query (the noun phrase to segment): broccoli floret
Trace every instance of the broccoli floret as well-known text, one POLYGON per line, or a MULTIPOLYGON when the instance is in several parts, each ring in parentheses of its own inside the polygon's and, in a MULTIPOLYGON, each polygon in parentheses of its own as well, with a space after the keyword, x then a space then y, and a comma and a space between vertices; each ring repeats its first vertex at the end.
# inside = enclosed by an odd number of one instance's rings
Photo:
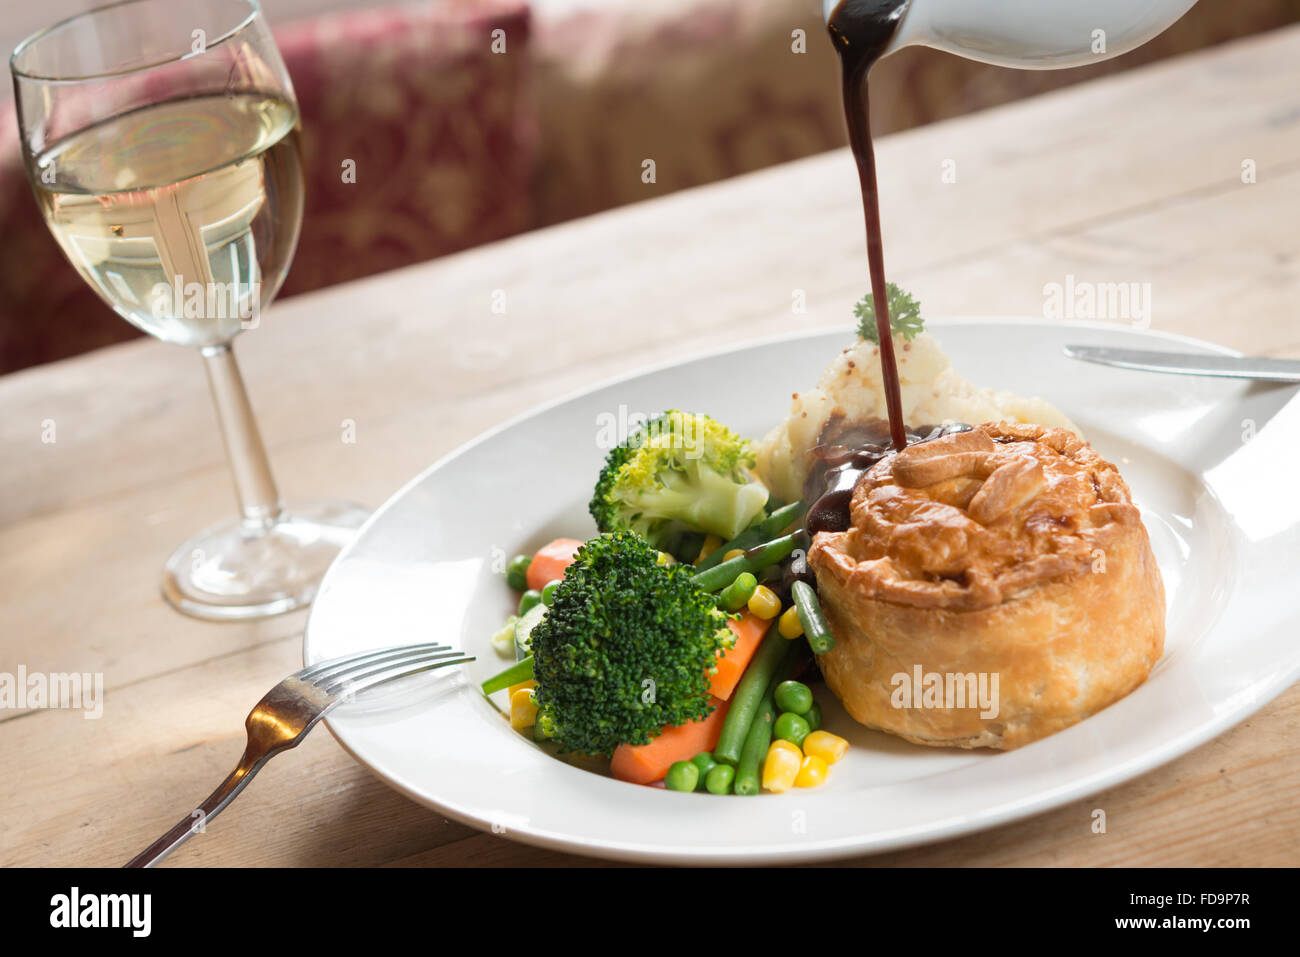
POLYGON ((749 443, 707 415, 670 410, 644 424, 608 455, 588 509, 601 532, 626 529, 636 532, 657 548, 674 553, 685 532, 713 533, 728 541, 751 524, 762 511, 769 495, 765 487, 748 473, 756 464, 749 443))
POLYGON ((612 494, 617 479, 623 467, 631 459, 647 436, 664 427, 665 414, 652 419, 640 427, 631 430, 622 443, 614 447, 609 453, 599 475, 588 509, 599 530, 603 533, 614 531, 619 527, 618 516, 619 509, 617 500, 612 494))
POLYGON ((645 744, 664 728, 703 718, 713 710, 708 692, 718 653, 735 640, 713 596, 697 587, 687 566, 662 564, 659 552, 635 534, 624 531, 593 539, 582 546, 555 591, 547 613, 530 633, 538 716, 564 750, 609 756, 619 744, 645 744))

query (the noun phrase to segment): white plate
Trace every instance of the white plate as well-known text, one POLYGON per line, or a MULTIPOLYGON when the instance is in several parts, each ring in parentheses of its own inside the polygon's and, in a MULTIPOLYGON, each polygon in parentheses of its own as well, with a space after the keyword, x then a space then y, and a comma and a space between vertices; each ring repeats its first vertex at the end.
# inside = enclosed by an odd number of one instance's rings
POLYGON ((367 706, 338 710, 328 723, 344 748, 393 787, 450 817, 528 843, 597 856, 674 863, 796 862, 882 850, 949 837, 1037 813, 1126 780, 1188 751, 1259 709, 1300 675, 1300 591, 1294 579, 1300 554, 1299 407, 1293 388, 1108 369, 1062 357, 1065 342, 1222 352, 1204 343, 1109 325, 1011 320, 956 320, 930 324, 960 372, 977 384, 1044 396, 1077 422, 1100 452, 1120 466, 1143 512, 1170 599, 1166 651, 1147 682, 1126 698, 1073 728, 1008 754, 927 749, 855 725, 825 692, 826 724, 854 744, 822 788, 743 800, 629 785, 561 762, 513 731, 475 684, 504 667, 488 639, 511 609, 512 597, 493 565, 560 535, 583 538, 594 531, 584 508, 604 455, 596 436, 606 417, 678 407, 706 412, 756 438, 787 413, 790 393, 808 387, 852 334, 844 331, 783 339, 662 368, 560 401, 500 427, 434 464, 382 507, 331 567, 312 610, 304 644, 308 663, 370 647, 441 638, 479 655, 466 673, 425 680, 367 706))

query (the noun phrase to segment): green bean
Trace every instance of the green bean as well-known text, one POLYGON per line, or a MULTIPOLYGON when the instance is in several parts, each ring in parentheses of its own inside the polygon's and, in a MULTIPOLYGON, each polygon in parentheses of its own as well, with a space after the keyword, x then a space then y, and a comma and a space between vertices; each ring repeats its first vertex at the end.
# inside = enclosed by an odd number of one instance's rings
POLYGON ((736 771, 733 786, 733 794, 747 796, 757 794, 759 790, 761 768, 771 741, 775 708, 770 696, 765 696, 760 703, 759 712, 746 737, 736 771))
POLYGON ((757 525, 742 531, 739 535, 710 552, 707 556, 694 566, 697 573, 711 569, 721 563, 727 553, 736 549, 745 550, 761 543, 766 539, 759 533, 757 525))
POLYGON ((796 502, 776 510, 770 515, 758 523, 743 531, 730 541, 720 546, 694 566, 697 572, 705 571, 718 565, 729 551, 739 548, 744 550, 760 544, 779 534, 802 516, 805 509, 803 502, 796 502))
POLYGON ((755 573, 788 557, 796 549, 798 534, 792 533, 751 548, 741 555, 723 562, 695 575, 693 579, 696 585, 706 591, 716 592, 732 582, 743 572, 755 573))
POLYGON ((806 510, 805 504, 801 501, 797 501, 774 511, 757 526, 760 532, 765 538, 777 535, 787 529, 802 518, 806 510))
POLYGON ((521 591, 527 589, 526 574, 531 562, 531 556, 521 554, 516 556, 507 564, 505 575, 507 583, 511 588, 521 591))
POLYGON ((484 681, 481 686, 482 690, 485 695, 499 691, 524 681, 531 680, 534 676, 534 658, 530 656, 517 662, 498 674, 484 681))
POLYGON ((746 736, 733 785, 733 794, 748 796, 757 794, 760 788, 761 771, 773 734, 776 710, 774 702, 775 689, 788 671, 793 655, 794 647, 792 643, 783 641, 785 648, 777 667, 766 687, 758 708, 758 713, 746 736))
POLYGON ((718 603, 721 608, 728 612, 737 612, 747 604, 757 588, 758 583, 757 579, 752 573, 743 572, 729 585, 722 590, 719 596, 718 603))
POLYGON ((797 609, 798 617, 810 647, 815 654, 825 654, 834 647, 835 642, 825 618, 815 591, 805 581, 795 581, 792 587, 792 597, 797 609))
POLYGON ((767 686, 791 644, 781 637, 775 627, 770 627, 732 695, 730 707, 725 717, 718 743, 714 751, 714 758, 720 763, 737 765, 750 727, 754 721, 767 686))

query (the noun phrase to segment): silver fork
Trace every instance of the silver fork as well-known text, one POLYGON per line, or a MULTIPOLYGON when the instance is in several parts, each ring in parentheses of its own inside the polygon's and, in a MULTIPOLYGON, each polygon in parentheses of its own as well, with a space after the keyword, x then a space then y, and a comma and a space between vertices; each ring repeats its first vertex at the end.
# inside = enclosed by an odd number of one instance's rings
POLYGON ((320 719, 342 702, 382 684, 425 672, 476 660, 449 646, 428 643, 380 649, 325 661, 303 669, 281 681, 255 706, 246 719, 247 745, 237 767, 199 807, 124 866, 131 867, 151 867, 199 831, 240 793, 256 773, 275 755, 297 746, 320 719))

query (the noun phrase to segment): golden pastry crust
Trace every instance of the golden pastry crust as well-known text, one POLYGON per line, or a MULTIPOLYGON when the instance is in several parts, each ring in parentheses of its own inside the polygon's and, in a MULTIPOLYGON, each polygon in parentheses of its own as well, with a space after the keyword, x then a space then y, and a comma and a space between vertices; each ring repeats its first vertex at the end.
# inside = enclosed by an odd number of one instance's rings
POLYGON ((1003 422, 913 445, 873 466, 854 489, 849 530, 817 533, 808 557, 837 646, 818 659, 827 682, 856 720, 921 744, 1012 749, 1069 726, 1117 700, 1142 682, 1163 651, 1165 606, 1163 585, 1143 524, 1120 473, 1070 431, 1003 422), (997 675, 998 713, 991 717, 975 707, 899 707, 900 673, 910 681, 918 666, 924 675, 997 675))

